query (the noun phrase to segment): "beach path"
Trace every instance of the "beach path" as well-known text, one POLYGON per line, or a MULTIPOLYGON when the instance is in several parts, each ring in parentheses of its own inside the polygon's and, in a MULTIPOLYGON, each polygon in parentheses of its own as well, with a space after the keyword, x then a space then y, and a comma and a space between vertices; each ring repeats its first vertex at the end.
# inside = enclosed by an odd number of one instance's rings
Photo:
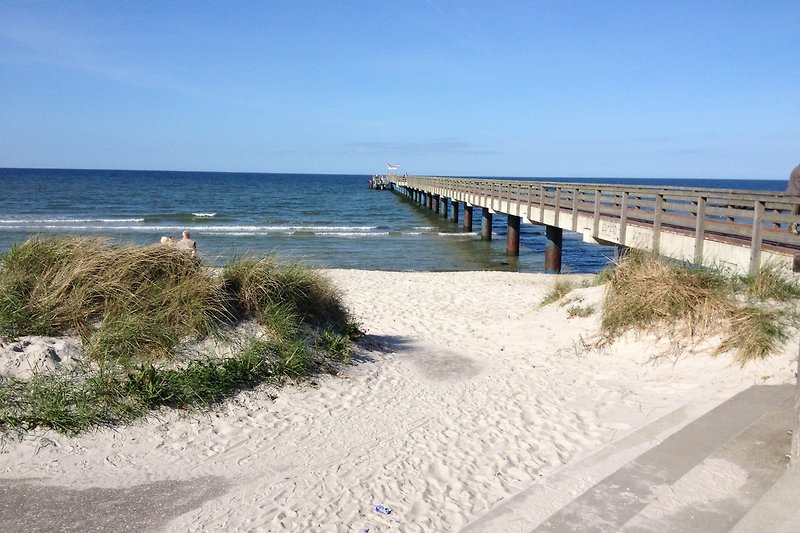
POLYGON ((688 346, 678 359, 653 359, 669 348, 644 337, 626 336, 602 351, 591 346, 598 324, 598 314, 569 318, 570 305, 598 306, 603 287, 580 287, 568 296, 569 302, 539 305, 556 280, 572 279, 577 283, 590 278, 503 272, 395 272, 327 270, 368 335, 356 356, 356 364, 337 376, 321 376, 311 382, 278 389, 262 387, 244 393, 204 416, 164 411, 132 426, 68 438, 49 432, 34 432, 20 441, 7 440, 0 454, 0 477, 6 490, 29 490, 25 486, 56 487, 69 491, 136 490, 149 486, 175 491, 177 506, 157 510, 143 503, 141 512, 164 517, 154 529, 172 531, 353 531, 459 531, 535 485, 554 486, 563 472, 574 471, 568 491, 544 493, 526 515, 536 526, 642 453, 617 457, 613 472, 592 471, 583 461, 661 420, 680 415, 673 432, 755 385, 783 385, 794 382, 796 344, 770 359, 741 368, 725 356, 710 358, 707 345, 688 346), (379 503, 393 508, 389 516, 373 511, 379 503))

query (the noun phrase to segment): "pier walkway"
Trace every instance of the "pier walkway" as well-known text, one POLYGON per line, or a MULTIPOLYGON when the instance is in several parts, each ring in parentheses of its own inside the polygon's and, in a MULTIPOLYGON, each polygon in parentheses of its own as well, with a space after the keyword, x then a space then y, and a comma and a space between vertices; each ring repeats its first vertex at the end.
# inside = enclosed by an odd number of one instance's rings
POLYGON ((749 533, 798 531, 796 512, 800 503, 800 469, 789 467, 786 455, 789 450, 795 387, 790 385, 751 387, 697 418, 701 406, 687 405, 622 438, 573 465, 568 466, 499 503, 465 528, 461 532, 597 532, 646 532, 749 533))
POLYGON ((621 250, 633 248, 651 251, 672 258, 726 269, 734 272, 754 274, 767 263, 792 270, 794 256, 800 252, 800 236, 787 231, 791 222, 800 222, 800 217, 791 215, 792 207, 800 203, 800 198, 770 191, 730 190, 724 189, 573 183, 537 181, 449 178, 414 176, 391 176, 393 189, 456 223, 462 218, 465 230, 472 231, 474 207, 480 208, 482 219, 481 238, 492 239, 492 221, 494 214, 506 215, 508 228, 506 250, 513 255, 519 254, 520 223, 544 225, 546 230, 545 270, 550 273, 560 273, 563 230, 582 233, 584 241, 617 246, 621 250))

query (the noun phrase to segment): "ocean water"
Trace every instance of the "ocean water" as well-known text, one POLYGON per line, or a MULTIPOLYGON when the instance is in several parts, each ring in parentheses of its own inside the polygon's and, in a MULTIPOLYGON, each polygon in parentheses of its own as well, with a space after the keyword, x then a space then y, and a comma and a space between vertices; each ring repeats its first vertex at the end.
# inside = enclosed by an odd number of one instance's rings
MULTIPOLYGON (((493 241, 480 241, 480 212, 475 210, 473 232, 464 232, 461 224, 454 224, 393 192, 368 189, 368 175, 329 175, 43 169, 0 169, 0 253, 36 234, 104 236, 126 243, 151 244, 168 235, 179 239, 182 229, 190 230, 203 260, 216 266, 235 256, 272 254, 302 260, 314 267, 414 271, 500 270, 540 272, 544 269, 545 228, 522 224, 519 258, 505 254, 505 216, 495 216, 493 241)), ((595 273, 609 263, 615 253, 612 247, 583 243, 581 235, 564 231, 562 272, 595 273)), ((541 178, 550 181, 657 185, 783 191, 786 181, 750 180, 666 180, 541 178)))

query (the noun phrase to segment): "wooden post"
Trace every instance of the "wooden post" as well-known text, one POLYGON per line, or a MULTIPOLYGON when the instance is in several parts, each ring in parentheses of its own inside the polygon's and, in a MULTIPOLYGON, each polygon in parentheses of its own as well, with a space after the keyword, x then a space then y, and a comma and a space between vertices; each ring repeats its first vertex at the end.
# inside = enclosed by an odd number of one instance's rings
POLYGON ((452 203, 452 209, 453 213, 452 220, 454 223, 458 224, 459 220, 459 208, 460 202, 457 200, 453 200, 452 203))
POLYGON ((702 196, 701 195, 696 203, 696 222, 695 241, 693 262, 696 264, 702 264, 703 258, 704 239, 705 227, 705 217, 707 198, 702 196))
POLYGON ((578 214, 579 191, 576 187, 574 190, 573 188, 572 207, 572 231, 577 232, 578 214))
POLYGON ((463 226, 465 231, 469 232, 473 232, 473 206, 465 203, 464 208, 464 213, 463 226))
POLYGON ((629 194, 626 190, 622 195, 621 211, 620 220, 619 245, 625 245, 626 240, 627 220, 628 206, 629 198, 629 194))
POLYGON ((530 220, 531 218, 531 213, 532 193, 532 189, 533 189, 531 185, 528 185, 527 204, 527 219, 530 220))
POLYGON ((592 237, 597 238, 599 233, 600 210, 601 200, 601 193, 600 189, 595 189, 594 202, 593 225, 592 237))
POLYGON ((540 210, 539 221, 543 223, 544 223, 545 200, 546 192, 544 186, 540 186, 540 210))
POLYGON ((749 275, 756 275, 760 269, 760 259, 762 244, 762 231, 765 208, 765 201, 756 200, 754 206, 753 224, 751 242, 749 269, 749 275))
POLYGON ((664 198, 663 194, 656 194, 655 201, 654 221, 653 225, 652 248, 654 253, 658 254, 660 249, 660 238, 663 214, 664 212, 664 198))
POLYGON ((561 195, 561 187, 556 187, 555 191, 554 210, 554 226, 559 224, 560 213, 561 195))

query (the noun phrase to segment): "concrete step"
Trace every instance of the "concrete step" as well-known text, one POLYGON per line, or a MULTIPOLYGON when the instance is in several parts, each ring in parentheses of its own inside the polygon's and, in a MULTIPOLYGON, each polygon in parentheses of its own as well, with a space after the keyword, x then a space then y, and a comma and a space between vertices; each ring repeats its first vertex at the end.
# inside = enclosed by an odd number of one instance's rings
POLYGON ((800 475, 800 468, 794 468, 787 471, 761 498, 733 528, 730 533, 797 533, 800 529, 800 475))
POLYGON ((785 472, 790 438, 786 430, 791 427, 794 386, 752 386, 702 415, 694 416, 699 406, 686 406, 629 435, 574 466, 571 470, 530 488, 496 507, 467 527, 465 531, 649 532, 678 531, 728 532, 785 472), (599 481, 574 493, 574 487, 581 485, 580 469, 603 467, 604 460, 617 467, 599 481), (541 518, 541 509, 531 507, 533 501, 540 502, 552 494, 557 509, 541 518), (573 492, 567 500, 561 486, 573 486, 573 492), (618 461, 627 454, 627 463, 618 461))

